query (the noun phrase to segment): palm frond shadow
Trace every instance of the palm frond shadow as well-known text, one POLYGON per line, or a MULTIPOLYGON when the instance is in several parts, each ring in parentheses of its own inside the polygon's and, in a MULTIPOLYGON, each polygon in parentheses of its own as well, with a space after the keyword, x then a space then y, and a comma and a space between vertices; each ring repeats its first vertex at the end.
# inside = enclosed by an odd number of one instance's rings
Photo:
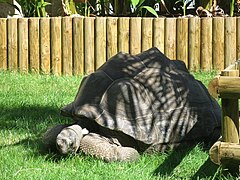
MULTIPOLYGON (((205 146, 207 145, 203 143, 199 144, 199 142, 196 142, 196 143, 189 145, 186 146, 186 144, 180 144, 175 150, 171 151, 169 155, 165 161, 160 165, 159 166, 153 173, 154 176, 171 176, 174 170, 182 161, 197 145, 202 146, 203 150, 206 151, 208 150, 208 147, 205 146)), ((198 170, 191 178, 192 179, 202 179, 213 177, 213 175, 217 173, 218 171, 219 166, 211 162, 211 161, 209 157, 202 165, 198 170)))

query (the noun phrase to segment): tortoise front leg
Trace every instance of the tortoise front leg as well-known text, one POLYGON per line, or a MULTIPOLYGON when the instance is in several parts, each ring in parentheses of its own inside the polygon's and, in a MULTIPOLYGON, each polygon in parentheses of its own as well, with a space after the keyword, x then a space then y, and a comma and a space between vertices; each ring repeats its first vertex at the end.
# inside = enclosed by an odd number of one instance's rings
POLYGON ((98 134, 93 133, 89 133, 83 137, 80 143, 80 150, 87 154, 91 155, 104 160, 108 162, 119 161, 121 161, 128 162, 137 160, 139 158, 139 154, 138 151, 133 148, 129 147, 123 147, 114 143, 107 138, 98 134))

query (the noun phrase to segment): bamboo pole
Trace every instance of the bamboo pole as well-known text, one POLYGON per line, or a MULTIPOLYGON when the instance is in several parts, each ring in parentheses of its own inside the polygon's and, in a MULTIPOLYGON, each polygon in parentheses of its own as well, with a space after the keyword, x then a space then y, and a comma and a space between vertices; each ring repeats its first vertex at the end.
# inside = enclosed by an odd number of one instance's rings
POLYGON ((165 49, 164 46, 165 29, 165 18, 154 18, 153 23, 153 46, 158 48, 163 54, 165 49))
POLYGON ((121 17, 119 18, 118 19, 118 51, 122 52, 129 53, 129 18, 125 17, 121 17))
POLYGON ((200 65, 201 63, 201 69, 206 70, 211 70, 212 68, 212 18, 208 18, 206 17, 201 19, 201 60, 200 65))
POLYGON ((62 20, 62 71, 64 75, 72 75, 72 66, 73 62, 72 53, 73 50, 72 45, 72 18, 70 17, 63 17, 62 20))
POLYGON ((190 18, 189 21, 189 37, 188 54, 188 58, 189 58, 188 62, 188 66, 190 70, 195 71, 199 70, 200 68, 200 31, 201 27, 200 18, 196 17, 197 18, 190 18))
POLYGON ((213 39, 213 69, 217 70, 221 70, 224 69, 224 18, 220 17, 216 17, 214 18, 213 19, 213 29, 212 33, 213 39))
POLYGON ((131 18, 130 21, 130 54, 134 55, 140 53, 141 51, 141 18, 137 17, 135 18, 131 18))
POLYGON ((0 70, 7 70, 7 19, 5 18, 0 18, 0 33, 1 31, 0 36, 0 70))
POLYGON ((50 18, 41 18, 40 21, 40 69, 42 73, 46 74, 50 74, 50 18))
POLYGON ((118 48, 117 42, 118 38, 117 37, 118 30, 117 29, 117 18, 115 17, 108 17, 107 20, 107 59, 109 59, 117 53, 118 51, 117 46, 118 48))
POLYGON ((177 52, 177 59, 180 60, 185 61, 183 62, 187 65, 185 66, 188 67, 188 18, 178 18, 177 21, 177 52))
POLYGON ((62 73, 61 69, 62 67, 62 55, 61 38, 61 17, 54 17, 50 19, 51 25, 51 35, 50 33, 51 39, 51 70, 54 75, 61 75, 62 73))
POLYGON ((96 67, 95 67, 96 69, 100 67, 100 66, 106 62, 107 58, 107 53, 106 55, 107 49, 107 30, 106 25, 107 21, 105 17, 97 17, 95 21, 95 28, 96 32, 95 43, 96 46, 95 47, 96 58, 95 59, 96 67))
POLYGON ((90 73, 94 72, 94 65, 95 67, 94 60, 95 56, 94 51, 94 22, 95 18, 90 17, 86 17, 84 23, 84 36, 85 42, 84 40, 85 52, 85 65, 84 70, 86 74, 90 74, 90 73))
POLYGON ((225 57, 225 67, 226 67, 236 61, 236 18, 234 17, 226 17, 225 20, 225 34, 224 32, 225 38, 225 57))
POLYGON ((148 49, 153 47, 153 18, 142 18, 142 46, 141 44, 142 48, 142 52, 143 51, 149 50, 148 49))
POLYGON ((81 18, 77 17, 73 18, 73 71, 74 75, 83 75, 84 73, 84 18, 80 17, 81 18))
POLYGON ((165 55, 169 58, 174 60, 175 58, 176 60, 176 18, 167 18, 165 22, 165 48, 164 46, 165 51, 165 55))
POLYGON ((240 59, 240 17, 237 17, 236 22, 236 27, 237 25, 236 30, 236 34, 237 32, 236 39, 236 52, 237 50, 236 55, 236 59, 240 59))
POLYGON ((234 161, 238 161, 236 162, 240 163, 240 145, 235 143, 222 142, 218 141, 210 148, 209 153, 209 155, 212 162, 219 165, 223 162, 227 160, 234 161))
POLYGON ((17 29, 17 18, 11 18, 7 20, 8 30, 8 69, 11 70, 17 70, 18 68, 18 44, 17 29))
POLYGON ((28 19, 26 18, 20 18, 18 21, 18 28, 19 46, 19 68, 20 72, 28 73, 28 61, 29 60, 28 53, 29 49, 28 48, 29 39, 28 41, 28 19))
POLYGON ((39 45, 39 18, 29 18, 29 70, 32 72, 39 73, 40 63, 39 45))

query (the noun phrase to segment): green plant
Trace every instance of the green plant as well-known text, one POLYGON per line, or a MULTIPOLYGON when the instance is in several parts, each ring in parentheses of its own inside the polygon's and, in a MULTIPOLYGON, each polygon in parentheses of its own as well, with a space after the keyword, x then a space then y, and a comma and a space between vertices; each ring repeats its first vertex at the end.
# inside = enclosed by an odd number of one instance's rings
POLYGON ((37 11, 37 16, 40 17, 46 17, 47 16, 46 9, 45 10, 46 6, 51 5, 51 3, 47 2, 43 1, 45 0, 39 0, 41 1, 36 1, 35 7, 36 13, 37 11))
POLYGON ((22 9, 23 13, 25 17, 45 17, 47 16, 46 9, 47 5, 48 6, 52 4, 48 2, 46 2, 43 0, 18 0, 18 2, 20 5, 22 9))
POLYGON ((235 0, 231 0, 230 5, 230 16, 232 17, 234 14, 235 0))
POLYGON ((144 4, 145 0, 130 0, 133 7, 133 13, 134 13, 139 16, 139 15, 142 16, 143 16, 143 9, 145 9, 149 12, 156 17, 158 17, 158 15, 154 9, 150 6, 145 6, 144 4))
POLYGON ((183 14, 183 16, 186 16, 187 2, 189 1, 185 0, 178 0, 178 2, 177 0, 175 4, 180 3, 182 4, 183 14))

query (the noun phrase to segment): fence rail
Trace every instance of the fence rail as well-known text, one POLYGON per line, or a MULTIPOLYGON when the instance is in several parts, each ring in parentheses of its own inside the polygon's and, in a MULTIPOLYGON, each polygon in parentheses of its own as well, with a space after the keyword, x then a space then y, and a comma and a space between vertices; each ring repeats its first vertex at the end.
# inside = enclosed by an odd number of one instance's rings
POLYGON ((136 54, 154 46, 160 48, 158 49, 171 59, 179 59, 184 61, 189 69, 195 71, 200 69, 205 70, 222 70, 233 62, 240 58, 240 18, 232 17, 200 18, 139 18, 95 17, 55 17, 53 18, 23 18, 17 19, 13 18, 5 19, 0 19, 0 69, 9 70, 18 70, 22 72, 31 72, 61 75, 76 75, 93 72, 97 68, 113 55, 121 51, 132 54, 136 54))

